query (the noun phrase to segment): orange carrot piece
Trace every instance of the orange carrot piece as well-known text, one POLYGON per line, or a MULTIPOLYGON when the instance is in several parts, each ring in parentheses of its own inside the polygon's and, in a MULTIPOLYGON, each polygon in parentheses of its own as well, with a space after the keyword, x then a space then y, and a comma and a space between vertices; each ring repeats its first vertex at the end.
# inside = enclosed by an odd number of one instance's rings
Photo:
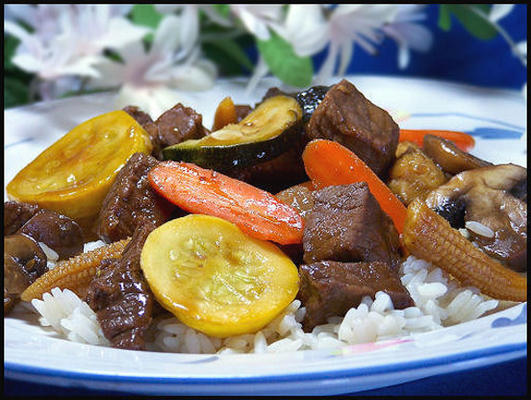
POLYGON ((214 120, 212 131, 218 130, 229 124, 233 123, 237 123, 237 114, 235 106, 231 97, 225 97, 219 104, 216 110, 214 120))
POLYGON ((441 137, 451 141, 459 148, 464 151, 469 151, 474 147, 475 141, 473 137, 463 132, 443 130, 424 130, 400 129, 399 142, 406 141, 413 142, 422 148, 424 135, 432 135, 441 137))
POLYGON ((322 188, 328 186, 349 184, 362 181, 367 182, 370 191, 376 199, 383 211, 387 213, 392 220, 399 234, 402 233, 407 212, 406 208, 387 186, 359 157, 347 148, 336 142, 321 139, 317 139, 310 142, 306 147, 302 156, 307 174, 314 183, 317 188, 322 188))
POLYGON ((274 241, 280 244, 302 243, 303 225, 303 220, 297 211, 281 202, 273 195, 246 183, 229 177, 212 170, 204 169, 194 164, 170 161, 159 163, 149 171, 148 178, 151 185, 159 194, 186 211, 198 214, 205 214, 222 218, 236 224, 246 233, 258 239, 274 241))

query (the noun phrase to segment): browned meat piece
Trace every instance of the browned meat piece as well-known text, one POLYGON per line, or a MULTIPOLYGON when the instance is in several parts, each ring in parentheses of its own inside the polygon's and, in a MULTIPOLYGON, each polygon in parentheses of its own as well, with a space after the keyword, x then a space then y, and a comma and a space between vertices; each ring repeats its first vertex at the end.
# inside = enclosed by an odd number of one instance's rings
POLYGON ((279 200, 297 210, 302 217, 305 218, 307 214, 311 211, 314 205, 312 194, 312 190, 310 189, 311 183, 307 182, 308 183, 299 184, 288 188, 280 192, 275 195, 279 200))
POLYGON ((86 300, 90 307, 95 311, 105 337, 110 341, 113 347, 134 350, 145 350, 145 333, 152 321, 153 295, 144 277, 140 267, 140 257, 143 245, 148 235, 155 227, 151 224, 147 223, 138 228, 119 259, 108 259, 102 261, 95 276, 89 285, 86 300))
POLYGON ((310 331, 317 325, 326 323, 329 316, 343 316, 350 308, 358 306, 365 295, 374 298, 377 291, 383 291, 391 297, 395 308, 400 309, 415 305, 409 294, 400 281, 397 273, 389 267, 388 263, 380 262, 370 262, 345 263, 330 261, 324 261, 307 265, 301 265, 300 270, 301 285, 299 296, 306 309, 303 325, 305 331, 310 331))
POLYGON ((152 119, 150 115, 140 110, 138 107, 129 105, 123 108, 123 110, 132 116, 146 131, 149 134, 153 148, 152 154, 157 157, 160 153, 161 147, 160 141, 158 135, 158 127, 152 119))
POLYGON ((294 145, 293 148, 277 157, 242 169, 233 169, 225 173, 229 176, 243 181, 273 193, 280 191, 289 187, 308 180, 304 167, 301 156, 302 151, 299 146, 294 145))
POLYGON ((47 260, 46 256, 41 248, 34 239, 22 234, 4 236, 4 313, 8 312, 18 301, 21 293, 39 277, 47 271, 47 260))
POLYGON ((393 268, 397 268, 400 261, 399 246, 399 237, 391 219, 381 209, 365 182, 360 182, 348 185, 332 186, 313 192, 314 206, 311 212, 306 215, 303 238, 304 254, 304 261, 308 264, 320 261, 337 261, 348 262, 365 261, 369 262, 376 261, 386 262, 393 268))
POLYGON ((148 223, 157 226, 165 222, 169 218, 174 206, 155 192, 151 187, 147 178, 147 172, 159 162, 154 157, 140 153, 134 153, 117 175, 104 201, 96 224, 99 237, 104 241, 109 243, 130 237, 138 226, 148 223))
POLYGON ((179 143, 186 140, 193 139, 199 139, 206 135, 207 131, 202 124, 202 115, 197 113, 191 107, 186 107, 179 103, 172 108, 163 113, 155 122, 158 128, 158 137, 162 148, 179 143))
POLYGON ((343 80, 328 91, 322 101, 313 113, 308 124, 306 134, 311 139, 321 138, 335 141, 340 143, 354 152, 365 162, 381 177, 385 178, 388 169, 394 160, 399 136, 399 127, 387 112, 373 104, 348 81, 343 80))
MULTIPOLYGON (((163 148, 190 139, 198 139, 208 134, 208 130, 202 126, 202 115, 195 112, 192 108, 183 106, 179 103, 159 116, 157 120, 153 122, 150 116, 134 106, 128 106, 123 109, 139 122, 149 134, 153 147, 152 155, 159 159, 162 159, 160 152, 163 148)), ((245 108, 240 111, 245 113, 245 108)))
POLYGON ((138 123, 144 127, 145 126, 151 123, 153 123, 153 121, 150 115, 142 111, 136 106, 129 105, 129 106, 124 107, 123 110, 124 111, 131 115, 138 123))
POLYGON ((11 235, 15 233, 32 217, 38 212, 40 211, 40 207, 38 205, 13 201, 9 201, 4 203, 4 235, 11 235))
POLYGON ((248 105, 235 105, 236 115, 236 122, 239 122, 247 116, 252 110, 252 108, 248 105))
POLYGON ((43 209, 36 214, 23 225, 18 232, 31 237, 38 242, 42 242, 59 254, 59 259, 65 259, 83 252, 83 233, 81 228, 75 221, 68 217, 57 213, 53 211, 43 209))

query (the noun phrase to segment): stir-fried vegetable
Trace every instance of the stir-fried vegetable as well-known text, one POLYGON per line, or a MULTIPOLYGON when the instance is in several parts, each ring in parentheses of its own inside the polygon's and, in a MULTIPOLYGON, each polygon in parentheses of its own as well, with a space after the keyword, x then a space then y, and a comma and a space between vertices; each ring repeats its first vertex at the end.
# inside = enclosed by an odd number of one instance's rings
POLYGON ((165 148, 162 152, 165 160, 192 162, 202 167, 223 171, 231 170, 236 167, 244 167, 272 159, 286 152, 301 141, 301 122, 302 109, 294 98, 286 96, 275 96, 267 99, 237 124, 229 124, 200 139, 192 139, 165 148))
POLYGON ((211 170, 207 170, 190 163, 166 161, 151 169, 148 178, 153 188, 164 197, 181 208, 191 213, 213 215, 235 223, 245 232, 258 239, 274 241, 281 244, 290 244, 302 242, 303 220, 297 211, 275 198, 272 194, 240 181, 211 170))
POLYGON ((130 115, 123 111, 114 111, 91 119, 77 126, 45 150, 34 160, 18 173, 6 188, 9 198, 22 202, 35 203, 43 208, 55 211, 75 219, 91 218, 96 216, 115 176, 134 152, 151 153, 152 145, 148 134, 130 115))
POLYGON ((225 97, 219 104, 216 110, 214 118, 214 123, 212 129, 214 131, 218 130, 224 127, 229 124, 233 124, 237 123, 237 114, 235 106, 233 101, 231 97, 225 97))
POLYGON ((28 302, 35 298, 40 299, 43 294, 56 287, 63 289, 69 289, 75 292, 79 295, 85 290, 94 276, 99 265, 102 260, 112 258, 119 257, 130 240, 129 238, 116 242, 112 243, 96 249, 70 258, 59 262, 55 267, 41 276, 21 294, 21 299, 28 302))
POLYGON ((473 137, 463 132, 444 130, 423 130, 401 129, 399 139, 400 142, 407 141, 413 142, 422 147, 424 136, 429 135, 438 136, 451 141, 459 148, 464 151, 469 151, 474 147, 475 141, 473 137))
POLYGON ((404 242, 409 251, 415 256, 431 262, 452 275, 464 285, 472 285, 478 288, 485 294, 500 299, 518 301, 527 301, 527 278, 505 267, 478 249, 455 229, 453 229, 447 221, 432 210, 421 199, 416 199, 409 205, 407 217, 404 228, 404 242))
POLYGON ((318 139, 310 142, 306 147, 302 156, 307 174, 318 188, 334 185, 341 185, 364 181, 367 182, 370 191, 377 200, 383 211, 387 213, 392 220, 398 232, 402 232, 407 210, 400 201, 377 175, 354 153, 339 143, 327 140, 318 139))
POLYGON ((246 236, 236 225, 219 218, 203 215, 189 215, 168 222, 154 230, 147 238, 141 254, 141 267, 153 293, 161 304, 179 318, 186 325, 212 336, 223 337, 256 332, 274 319, 296 296, 300 284, 297 269, 293 262, 271 243, 246 236))

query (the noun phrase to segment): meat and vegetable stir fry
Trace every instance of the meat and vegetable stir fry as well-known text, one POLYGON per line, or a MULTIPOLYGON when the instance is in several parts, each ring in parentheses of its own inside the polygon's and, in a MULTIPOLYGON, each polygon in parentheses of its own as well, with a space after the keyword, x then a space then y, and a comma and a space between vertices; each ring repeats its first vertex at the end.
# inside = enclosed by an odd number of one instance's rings
POLYGON ((211 336, 221 338, 255 333, 269 324, 297 298, 305 309, 302 325, 306 332, 359 306, 366 297, 374 299, 382 292, 389 296, 396 310, 411 308, 416 303, 399 275, 400 267, 409 254, 434 264, 463 285, 474 285, 484 294, 500 300, 526 301, 527 225, 527 169, 513 164, 496 165, 468 154, 474 139, 460 132, 401 130, 386 111, 369 101, 352 83, 344 80, 330 87, 319 86, 291 94, 272 87, 255 107, 234 103, 229 96, 219 103, 211 130, 203 126, 202 115, 190 108, 178 103, 155 120, 134 105, 96 117, 79 125, 43 152, 6 186, 10 201, 4 203, 4 314, 8 313, 17 302, 40 299, 54 287, 75 291, 94 311, 104 336, 114 348, 145 350, 148 332, 157 316, 170 313, 186 325, 211 336), (103 241, 102 247, 87 251, 83 246, 94 238, 103 241))

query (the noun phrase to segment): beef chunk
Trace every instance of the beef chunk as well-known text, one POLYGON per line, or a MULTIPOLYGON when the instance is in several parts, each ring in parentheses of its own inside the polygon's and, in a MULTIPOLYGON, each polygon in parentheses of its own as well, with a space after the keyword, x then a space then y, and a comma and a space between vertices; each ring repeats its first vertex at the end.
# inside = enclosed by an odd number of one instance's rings
POLYGON ((150 115, 140 110, 138 107, 129 105, 123 108, 123 110, 133 117, 146 131, 149 135, 153 148, 152 154, 157 157, 160 153, 161 147, 160 141, 158 135, 158 127, 152 119, 150 115))
POLYGON ((252 110, 252 108, 248 105, 235 105, 236 117, 236 122, 239 122, 247 116, 252 110))
MULTIPOLYGON (((161 150, 166 147, 190 139, 198 139, 206 135, 208 131, 202 124, 202 115, 195 112, 192 108, 184 106, 178 102, 175 106, 161 114, 157 120, 153 121, 149 115, 141 111, 136 106, 126 106, 123 110, 127 112, 138 122, 142 125, 149 135, 153 146, 153 150, 152 155, 159 159, 162 159, 161 150)), ((243 108, 240 112, 246 112, 243 108)))
POLYGON ((110 341, 113 347, 134 350, 145 350, 145 333, 152 321, 153 295, 143 275, 140 265, 140 257, 143 245, 150 232, 154 229, 154 225, 148 223, 137 228, 130 242, 123 251, 121 258, 103 260, 88 288, 86 300, 90 307, 95 311, 105 337, 110 341))
POLYGON ((42 209, 23 225, 18 232, 30 236, 38 242, 42 242, 59 254, 59 259, 66 259, 82 252, 84 243, 82 230, 75 220, 68 217, 50 210, 42 209))
POLYGON ((9 201, 4 203, 4 235, 10 235, 15 233, 32 217, 42 209, 36 204, 25 203, 13 201, 9 201))
POLYGON ((99 237, 108 243, 130 237, 138 226, 148 223, 157 226, 166 222, 174 206, 155 192, 148 182, 147 175, 150 169, 159 163, 154 157, 140 153, 134 153, 117 175, 108 193, 105 198, 96 224, 99 237))
POLYGON ((191 107, 186 107, 179 103, 162 114, 155 122, 158 128, 158 137, 162 148, 179 143, 186 140, 193 139, 199 139, 206 135, 207 131, 202 124, 202 115, 197 113, 191 107))
POLYGON ((373 104, 348 81, 343 80, 328 91, 319 105, 313 113, 308 124, 306 134, 311 139, 321 138, 336 141, 347 147, 354 152, 372 168, 375 173, 384 178, 395 157, 399 134, 399 127, 387 112, 373 104))
POLYGON ((399 237, 391 219, 381 209, 365 182, 361 182, 348 185, 332 186, 313 192, 314 206, 306 216, 306 223, 303 236, 304 258, 305 263, 311 263, 329 260, 347 262, 365 261, 369 262, 380 261, 388 263, 392 268, 396 268, 400 262, 399 245, 399 237))
POLYGON ((305 331, 310 331, 317 325, 326 323, 329 316, 343 316, 350 308, 358 306, 365 295, 374 298, 377 291, 384 291, 391 297, 395 308, 400 309, 415 305, 409 294, 402 284, 396 271, 392 270, 386 262, 371 262, 343 263, 331 261, 324 261, 300 266, 301 287, 299 296, 306 309, 303 325, 305 331))
POLYGON ((309 179, 306 174, 301 156, 302 151, 300 146, 295 145, 292 149, 270 160, 258 163, 247 167, 229 170, 224 174, 243 181, 270 192, 275 193, 309 179))
POLYGON ((153 123, 153 121, 150 115, 140 110, 137 106, 132 106, 131 105, 124 107, 123 110, 133 117, 140 125, 144 127, 148 125, 149 124, 153 123))

